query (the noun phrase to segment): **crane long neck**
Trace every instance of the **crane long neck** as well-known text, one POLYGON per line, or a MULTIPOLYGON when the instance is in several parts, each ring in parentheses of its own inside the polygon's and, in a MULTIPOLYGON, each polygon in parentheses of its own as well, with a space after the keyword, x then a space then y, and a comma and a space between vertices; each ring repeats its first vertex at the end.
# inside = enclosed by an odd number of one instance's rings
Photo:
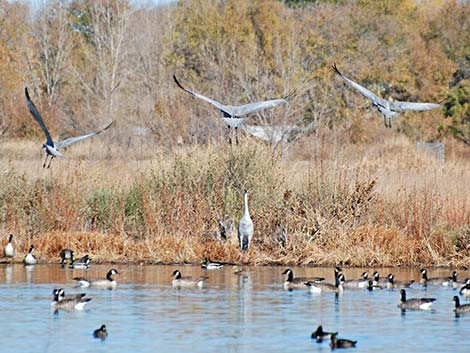
POLYGON ((244 215, 245 215, 249 216, 250 214, 249 215, 248 200, 248 195, 246 192, 244 195, 244 215))

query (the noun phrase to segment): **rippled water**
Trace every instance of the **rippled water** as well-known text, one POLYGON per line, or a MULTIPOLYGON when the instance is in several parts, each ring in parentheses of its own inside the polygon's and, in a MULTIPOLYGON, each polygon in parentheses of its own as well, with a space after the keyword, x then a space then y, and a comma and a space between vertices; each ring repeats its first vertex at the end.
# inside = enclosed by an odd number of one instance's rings
MULTIPOLYGON (((452 297, 458 292, 446 287, 431 287, 424 289, 418 286, 407 291, 408 297, 432 296, 437 298, 432 312, 401 312, 396 306, 399 300, 399 291, 347 291, 342 295, 327 294, 317 295, 301 290, 289 292, 282 289, 282 267, 252 267, 246 276, 234 275, 230 266, 220 270, 205 271, 197 267, 185 266, 113 266, 121 272, 116 291, 86 289, 92 300, 84 311, 52 313, 50 307, 52 289, 63 287, 67 293, 80 292, 71 278, 78 276, 102 277, 111 266, 96 265, 87 271, 61 269, 59 265, 38 265, 31 270, 19 265, 0 265, 0 312, 2 316, 0 342, 1 352, 127 352, 292 352, 329 351, 328 342, 319 344, 310 339, 311 332, 321 323, 325 330, 339 331, 339 336, 358 340, 357 352, 395 351, 408 352, 470 352, 470 315, 457 318, 453 315, 452 297), (171 287, 171 273, 178 267, 184 275, 209 275, 206 288, 178 290, 171 287), (93 339, 92 332, 103 323, 107 325, 110 337, 104 342, 93 339)), ((295 276, 320 276, 333 277, 332 269, 293 268, 295 276)), ((394 271, 397 279, 420 278, 417 269, 381 269, 384 275, 394 271)), ((358 278, 364 269, 345 269, 346 278, 358 278)), ((431 276, 448 275, 450 271, 431 271, 431 276)), ((462 278, 469 273, 458 273, 462 278)))

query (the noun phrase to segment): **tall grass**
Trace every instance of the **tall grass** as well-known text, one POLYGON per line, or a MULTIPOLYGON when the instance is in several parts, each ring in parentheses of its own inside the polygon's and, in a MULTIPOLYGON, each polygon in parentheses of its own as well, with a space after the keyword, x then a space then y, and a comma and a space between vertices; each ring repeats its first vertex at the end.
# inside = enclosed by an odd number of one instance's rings
POLYGON ((470 229, 468 225, 470 217, 469 190, 464 182, 456 186, 447 180, 467 177, 468 165, 456 157, 442 165, 428 157, 416 154, 407 140, 393 139, 379 145, 350 145, 345 148, 327 142, 317 148, 311 140, 301 143, 289 158, 265 145, 249 139, 237 147, 221 144, 187 147, 173 151, 157 150, 153 158, 141 160, 121 158, 125 153, 111 152, 111 158, 81 158, 87 145, 67 152, 67 157, 53 164, 52 170, 42 170, 40 161, 28 159, 31 149, 19 144, 16 160, 5 160, 0 175, 0 220, 2 237, 6 243, 7 234, 13 232, 18 249, 24 253, 32 242, 42 260, 55 260, 61 248, 73 248, 78 254, 87 253, 96 261, 126 261, 151 263, 198 262, 204 257, 235 263, 239 258, 236 227, 230 227, 226 241, 219 238, 218 220, 235 220, 235 226, 242 213, 244 188, 249 191, 250 210, 256 228, 248 260, 254 264, 296 264, 369 266, 374 265, 470 265, 470 229), (288 234, 285 243, 279 239, 280 227, 288 234))

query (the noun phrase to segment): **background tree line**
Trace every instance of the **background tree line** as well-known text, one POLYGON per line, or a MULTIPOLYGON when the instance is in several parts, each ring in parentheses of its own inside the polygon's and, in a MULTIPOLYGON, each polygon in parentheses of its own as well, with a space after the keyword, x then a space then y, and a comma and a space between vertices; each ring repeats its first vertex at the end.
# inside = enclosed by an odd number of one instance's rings
POLYGON ((171 76, 175 74, 188 86, 210 97, 233 104, 280 97, 294 90, 296 94, 288 106, 260 113, 253 121, 262 124, 295 124, 303 126, 313 123, 315 134, 334 131, 354 143, 378 140, 382 122, 375 111, 357 103, 366 102, 335 78, 329 67, 335 61, 345 74, 383 96, 399 100, 435 101, 445 103, 444 110, 404 115, 395 126, 412 139, 434 140, 451 135, 470 144, 470 3, 466 1, 371 0, 301 1, 251 0, 188 0, 157 6, 133 7, 127 0, 51 0, 34 10, 26 3, 0 0, 0 135, 7 137, 27 136, 42 138, 37 126, 31 119, 24 103, 23 90, 27 84, 54 133, 74 134, 86 131, 113 119, 118 126, 109 137, 124 143, 133 135, 146 134, 146 139, 170 146, 178 141, 204 143, 209 137, 220 135, 222 127, 213 108, 196 101, 176 88, 171 76))

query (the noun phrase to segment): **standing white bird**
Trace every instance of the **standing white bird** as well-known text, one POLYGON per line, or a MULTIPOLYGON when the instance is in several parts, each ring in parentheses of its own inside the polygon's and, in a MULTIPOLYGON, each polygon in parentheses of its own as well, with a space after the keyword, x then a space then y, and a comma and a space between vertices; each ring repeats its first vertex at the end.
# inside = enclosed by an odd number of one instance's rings
POLYGON ((7 245, 5 246, 4 251, 4 256, 7 258, 13 258, 15 255, 15 251, 12 242, 13 236, 11 233, 9 236, 9 240, 7 245))
POLYGON ((46 138, 46 143, 42 145, 46 152, 46 158, 42 168, 46 167, 48 157, 51 156, 48 167, 49 168, 54 157, 63 157, 59 150, 67 147, 73 144, 83 140, 99 134, 109 128, 113 124, 112 120, 108 125, 101 129, 91 133, 85 135, 68 138, 64 140, 56 142, 53 141, 49 132, 38 110, 30 98, 27 88, 25 86, 25 93, 27 105, 30 112, 41 128, 46 138))
POLYGON ((344 76, 339 70, 335 64, 333 64, 332 68, 348 85, 355 89, 364 96, 372 101, 372 106, 377 108, 380 113, 384 116, 384 122, 386 127, 391 128, 391 119, 399 115, 400 112, 409 110, 420 111, 432 110, 441 107, 441 105, 436 103, 421 103, 417 102, 395 101, 390 101, 380 98, 364 87, 344 76))
POLYGON ((246 189, 244 192, 244 211, 239 223, 238 228, 238 234, 239 244, 241 252, 241 262, 243 262, 243 251, 248 251, 251 241, 253 234, 254 228, 252 220, 250 216, 248 205, 248 192, 246 189))
POLYGON ((211 104, 220 110, 223 114, 223 119, 228 129, 229 141, 230 145, 232 143, 230 129, 234 127, 235 131, 236 144, 238 144, 238 128, 245 124, 245 120, 242 116, 255 112, 262 109, 274 107, 278 105, 287 103, 286 97, 281 99, 277 99, 264 101, 251 103, 245 105, 237 106, 225 105, 188 89, 187 89, 180 84, 175 75, 173 75, 174 80, 178 87, 196 97, 211 104))
POLYGON ((37 259, 36 258, 34 254, 33 256, 34 247, 35 246, 31 245, 28 253, 24 258, 23 263, 24 261, 24 265, 34 265, 37 263, 37 259))

